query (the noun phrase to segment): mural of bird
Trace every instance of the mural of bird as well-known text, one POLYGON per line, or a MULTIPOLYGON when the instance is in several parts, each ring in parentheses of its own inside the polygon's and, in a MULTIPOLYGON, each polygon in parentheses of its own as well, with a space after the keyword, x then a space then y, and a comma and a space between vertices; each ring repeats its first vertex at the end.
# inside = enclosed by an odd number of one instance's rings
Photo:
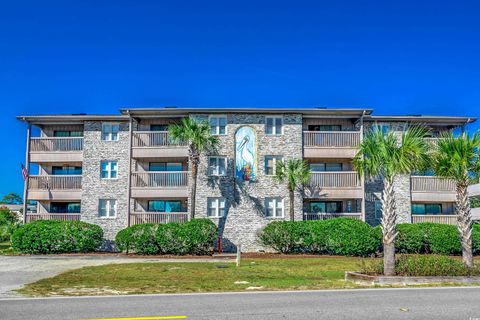
POLYGON ((255 139, 254 135, 251 139, 251 135, 254 134, 251 128, 241 128, 237 133, 236 139, 237 139, 236 146, 236 176, 244 181, 255 180, 255 156, 254 143, 255 139))

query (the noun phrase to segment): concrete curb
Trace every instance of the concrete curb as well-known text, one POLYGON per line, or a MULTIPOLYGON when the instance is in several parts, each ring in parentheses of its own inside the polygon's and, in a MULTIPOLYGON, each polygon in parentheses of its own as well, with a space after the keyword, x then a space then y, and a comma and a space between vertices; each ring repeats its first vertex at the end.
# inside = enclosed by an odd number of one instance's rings
POLYGON ((345 272, 345 280, 353 282, 360 284, 373 285, 411 285, 422 284, 445 283, 480 283, 480 276, 469 277, 467 276, 427 276, 423 277, 389 276, 375 276, 363 274, 355 272, 345 272))

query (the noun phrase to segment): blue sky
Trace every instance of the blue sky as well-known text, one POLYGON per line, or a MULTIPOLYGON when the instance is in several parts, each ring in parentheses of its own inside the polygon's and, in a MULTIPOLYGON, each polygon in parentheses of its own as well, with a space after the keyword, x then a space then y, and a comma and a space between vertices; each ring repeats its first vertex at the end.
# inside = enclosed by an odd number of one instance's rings
POLYGON ((25 126, 13 117, 22 114, 69 113, 116 113, 119 107, 152 107, 168 105, 191 107, 303 107, 315 106, 375 108, 377 114, 427 114, 480 116, 480 89, 480 3, 472 1, 175 1, 3 1, 0 17, 0 107, 3 113, 0 129, 0 141, 2 145, 0 195, 13 191, 21 193, 23 184, 19 164, 24 160, 25 126))

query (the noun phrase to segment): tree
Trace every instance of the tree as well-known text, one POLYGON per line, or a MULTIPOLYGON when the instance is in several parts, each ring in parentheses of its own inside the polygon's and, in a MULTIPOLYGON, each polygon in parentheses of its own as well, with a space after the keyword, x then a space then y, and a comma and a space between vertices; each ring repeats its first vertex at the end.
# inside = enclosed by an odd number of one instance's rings
POLYGON ((437 148, 433 158, 433 167, 436 175, 442 177, 454 180, 456 185, 456 205, 457 225, 461 238, 463 263, 468 267, 473 267, 472 236, 472 222, 470 210, 470 201, 468 195, 467 188, 470 183, 478 180, 480 173, 480 162, 479 158, 480 140, 480 135, 479 131, 470 137, 467 133, 463 133, 457 137, 451 132, 442 135, 438 141, 437 148))
POLYGON ((376 127, 366 134, 353 161, 354 166, 361 176, 365 176, 371 180, 378 179, 383 179, 384 186, 381 199, 382 211, 381 227, 383 235, 384 267, 384 271, 385 275, 394 275, 395 271, 395 239, 397 235, 396 226, 396 219, 397 217, 395 199, 394 180, 397 175, 402 174, 409 174, 413 171, 423 167, 428 160, 427 151, 428 146, 424 138, 427 132, 426 128, 422 126, 412 126, 403 132, 401 136, 395 134, 391 131, 385 132, 376 127))
POLYGON ((23 202, 22 197, 19 195, 15 193, 8 193, 2 198, 1 203, 6 204, 22 204, 23 202))
POLYGON ((200 162, 200 157, 203 152, 216 148, 218 144, 218 140, 216 136, 211 135, 210 130, 210 125, 205 121, 200 122, 191 118, 187 117, 182 119, 180 123, 169 126, 169 135, 172 140, 179 143, 186 143, 188 146, 188 155, 191 168, 192 178, 193 182, 190 195, 191 203, 191 212, 190 210, 191 219, 194 219, 195 215, 196 193, 198 170, 198 166, 200 162))
POLYGON ((294 194, 297 187, 304 186, 309 182, 311 173, 308 164, 304 160, 300 159, 292 159, 287 162, 281 161, 277 163, 275 177, 278 181, 282 183, 287 182, 287 186, 289 193, 290 211, 290 220, 294 222, 294 194))

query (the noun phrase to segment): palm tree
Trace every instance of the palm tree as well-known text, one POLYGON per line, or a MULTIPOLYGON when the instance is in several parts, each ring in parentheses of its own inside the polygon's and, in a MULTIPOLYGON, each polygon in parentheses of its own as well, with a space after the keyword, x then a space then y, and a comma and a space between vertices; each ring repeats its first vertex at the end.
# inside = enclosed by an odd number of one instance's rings
POLYGON ((289 208, 290 216, 290 220, 294 222, 294 197, 295 189, 300 186, 305 186, 309 182, 311 173, 308 164, 304 160, 300 159, 293 159, 286 162, 282 161, 278 162, 276 168, 275 177, 278 181, 282 183, 287 182, 289 194, 290 210, 289 208))
POLYGON ((353 161, 354 166, 361 176, 363 175, 372 180, 382 178, 384 186, 381 199, 382 211, 381 228, 383 233, 384 271, 385 275, 393 275, 395 271, 395 239, 397 235, 396 226, 396 220, 397 216, 396 211, 394 181, 395 177, 400 174, 409 174, 413 171, 423 167, 429 157, 426 155, 427 149, 427 144, 424 139, 427 132, 426 128, 422 126, 412 126, 402 133, 401 137, 395 134, 391 131, 385 132, 376 127, 367 133, 362 142, 360 148, 353 161))
POLYGON ((187 117, 182 119, 180 123, 169 126, 169 135, 172 140, 178 143, 183 143, 188 144, 188 154, 191 170, 193 182, 190 195, 191 203, 190 218, 194 219, 195 215, 196 193, 198 170, 198 166, 200 162, 200 157, 202 153, 208 150, 216 148, 218 144, 218 140, 216 136, 211 135, 210 130, 210 125, 205 121, 200 122, 189 117, 187 117))
POLYGON ((463 263, 468 267, 473 267, 472 238, 472 223, 470 211, 470 203, 467 190, 469 183, 477 180, 480 173, 480 161, 479 157, 480 141, 480 133, 476 132, 471 138, 467 133, 463 133, 456 138, 453 133, 449 132, 441 136, 433 159, 433 167, 436 175, 442 177, 454 180, 456 185, 456 203, 457 225, 461 238, 463 263))

